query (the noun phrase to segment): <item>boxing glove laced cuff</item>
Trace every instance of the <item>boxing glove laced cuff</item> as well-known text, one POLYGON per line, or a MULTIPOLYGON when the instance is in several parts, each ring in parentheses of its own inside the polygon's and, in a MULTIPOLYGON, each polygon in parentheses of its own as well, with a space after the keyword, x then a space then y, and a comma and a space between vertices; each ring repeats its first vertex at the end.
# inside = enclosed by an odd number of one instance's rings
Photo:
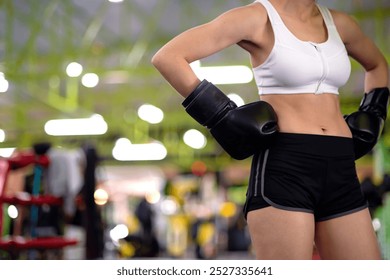
POLYGON ((204 79, 194 90, 183 102, 182 104, 189 115, 193 117, 197 122, 206 127, 209 128, 213 127, 218 120, 229 111, 237 107, 237 105, 227 97, 224 93, 211 83, 204 79))
POLYGON ((386 86, 382 88, 376 88, 369 92, 370 93, 365 93, 360 105, 359 110, 360 111, 362 111, 372 113, 386 121, 387 111, 389 100, 389 90, 386 86))

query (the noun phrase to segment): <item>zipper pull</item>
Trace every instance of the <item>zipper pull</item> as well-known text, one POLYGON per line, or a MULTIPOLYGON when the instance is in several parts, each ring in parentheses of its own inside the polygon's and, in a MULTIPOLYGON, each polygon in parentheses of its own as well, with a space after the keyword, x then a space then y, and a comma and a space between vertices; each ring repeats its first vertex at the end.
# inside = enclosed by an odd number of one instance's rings
POLYGON ((311 42, 310 43, 318 52, 319 48, 318 47, 315 43, 311 42))

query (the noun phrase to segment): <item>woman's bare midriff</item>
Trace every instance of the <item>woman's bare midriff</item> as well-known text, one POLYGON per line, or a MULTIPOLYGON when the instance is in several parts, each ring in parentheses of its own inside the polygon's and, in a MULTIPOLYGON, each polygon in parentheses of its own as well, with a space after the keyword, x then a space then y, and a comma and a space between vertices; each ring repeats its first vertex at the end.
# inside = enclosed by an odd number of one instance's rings
POLYGON ((334 136, 347 137, 352 137, 351 132, 346 123, 340 110, 339 99, 338 95, 329 93, 319 94, 269 94, 261 96, 261 100, 265 101, 272 105, 278 117, 279 132, 292 133, 313 134, 334 136))

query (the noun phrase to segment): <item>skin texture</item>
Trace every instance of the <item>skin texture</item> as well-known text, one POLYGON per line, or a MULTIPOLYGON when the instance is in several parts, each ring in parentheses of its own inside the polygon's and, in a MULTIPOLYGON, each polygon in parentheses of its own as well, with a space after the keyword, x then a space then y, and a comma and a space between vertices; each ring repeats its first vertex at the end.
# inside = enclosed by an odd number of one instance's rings
MULTIPOLYGON (((380 254, 368 210, 364 210, 332 220, 315 223, 313 215, 307 213, 293 212, 268 207, 248 213, 248 224, 256 257, 260 259, 311 259, 314 240, 323 259, 380 259, 380 254)), ((161 48, 152 59, 153 64, 172 87, 183 97, 187 97, 200 82, 189 65, 193 61, 207 57, 232 45, 238 45, 249 54, 252 67, 258 66, 266 60, 274 44, 274 34, 265 9, 260 3, 254 3, 227 11, 211 21, 185 31, 174 38, 161 48)), ((301 133, 352 137, 351 133, 343 118, 340 108, 338 95, 325 93, 318 95, 311 94, 263 95, 261 99, 271 104, 278 115, 278 123, 281 132, 301 133)), ((342 12, 331 10, 335 24, 350 57, 358 61, 365 70, 364 93, 374 88, 388 86, 388 66, 384 57, 369 37, 365 35, 352 17, 342 12)), ((289 30, 300 40, 320 43, 326 41, 328 36, 326 26, 314 0, 270 0, 289 30)))

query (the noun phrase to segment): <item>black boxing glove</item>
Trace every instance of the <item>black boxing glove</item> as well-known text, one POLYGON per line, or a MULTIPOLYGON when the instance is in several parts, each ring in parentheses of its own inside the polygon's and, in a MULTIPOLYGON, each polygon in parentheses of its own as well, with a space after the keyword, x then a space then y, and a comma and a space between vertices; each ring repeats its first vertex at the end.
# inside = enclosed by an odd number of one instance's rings
POLYGON ((263 101, 258 101, 239 107, 214 85, 206 80, 203 80, 187 98, 182 103, 187 113, 199 123, 209 129, 211 134, 226 152, 234 159, 241 160, 249 157, 261 149, 265 148, 269 143, 278 130, 277 119, 276 114, 271 105, 263 101))
POLYGON ((345 119, 352 133, 354 145, 355 159, 358 159, 372 150, 382 133, 387 114, 387 110, 389 101, 389 89, 385 87, 383 88, 376 88, 365 94, 362 100, 358 111, 346 116, 345 119))

